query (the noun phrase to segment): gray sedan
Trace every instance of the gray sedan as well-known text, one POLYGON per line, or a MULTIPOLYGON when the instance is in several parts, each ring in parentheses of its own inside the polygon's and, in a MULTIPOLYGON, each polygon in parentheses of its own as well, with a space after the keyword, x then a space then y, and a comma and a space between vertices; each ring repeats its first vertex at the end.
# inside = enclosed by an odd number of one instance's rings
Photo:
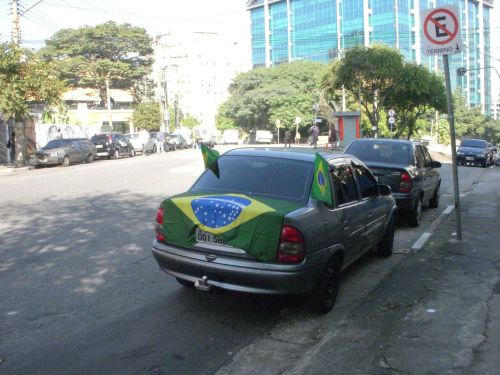
POLYGON ((96 155, 96 146, 87 139, 81 138, 76 139, 60 139, 49 141, 45 147, 35 153, 35 158, 36 166, 59 165, 66 167, 70 165, 70 164, 83 162, 92 163, 96 155))
POLYGON ((358 159, 352 156, 326 153, 321 155, 327 160, 328 169, 324 175, 330 182, 333 205, 311 198, 311 189, 315 172, 315 153, 299 151, 284 151, 244 148, 228 151, 217 160, 217 168, 207 169, 188 192, 165 199, 157 212, 156 225, 156 238, 153 244, 153 254, 161 269, 175 277, 181 285, 207 291, 217 288, 243 292, 266 294, 307 294, 313 308, 322 314, 332 310, 339 288, 341 271, 371 249, 375 248, 380 256, 387 257, 392 254, 396 206, 389 187, 385 185, 379 185, 367 167, 358 159))

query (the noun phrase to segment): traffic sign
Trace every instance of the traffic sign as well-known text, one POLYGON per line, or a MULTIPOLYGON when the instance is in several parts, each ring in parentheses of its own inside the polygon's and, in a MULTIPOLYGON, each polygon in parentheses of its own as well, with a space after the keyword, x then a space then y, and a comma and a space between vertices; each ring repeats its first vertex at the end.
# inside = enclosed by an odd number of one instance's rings
POLYGON ((388 111, 388 115, 392 117, 395 116, 395 111, 392 109, 391 109, 388 111))
POLYGON ((390 123, 391 125, 395 123, 395 118, 391 116, 388 118, 389 125, 390 123))
POLYGON ((422 15, 422 31, 422 46, 424 51, 424 55, 428 56, 443 55, 462 52, 462 42, 460 32, 459 11, 457 6, 450 5, 424 11, 422 15))

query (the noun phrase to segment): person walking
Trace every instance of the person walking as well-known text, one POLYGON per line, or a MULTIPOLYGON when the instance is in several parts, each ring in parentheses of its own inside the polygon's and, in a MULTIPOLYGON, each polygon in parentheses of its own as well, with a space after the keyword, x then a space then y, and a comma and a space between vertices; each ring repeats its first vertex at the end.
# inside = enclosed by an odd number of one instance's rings
POLYGON ((162 153, 164 150, 164 143, 165 137, 163 132, 162 131, 158 131, 156 135, 157 143, 157 153, 162 153))
POLYGON ((284 136, 285 135, 284 139, 285 147, 286 148, 288 144, 289 149, 291 146, 292 137, 292 133, 290 129, 286 129, 284 136))
POLYGON ((15 136, 15 131, 12 131, 11 136, 8 141, 6 147, 9 149, 10 163, 14 163, 15 161, 15 147, 16 143, 15 136))
POLYGON ((335 128, 335 125, 331 124, 329 128, 328 138, 328 142, 330 146, 331 150, 336 150, 338 141, 337 132, 335 128))
POLYGON ((314 146, 314 149, 317 149, 317 144, 320 130, 318 126, 315 124, 314 124, 309 128, 310 140, 310 145, 314 146))

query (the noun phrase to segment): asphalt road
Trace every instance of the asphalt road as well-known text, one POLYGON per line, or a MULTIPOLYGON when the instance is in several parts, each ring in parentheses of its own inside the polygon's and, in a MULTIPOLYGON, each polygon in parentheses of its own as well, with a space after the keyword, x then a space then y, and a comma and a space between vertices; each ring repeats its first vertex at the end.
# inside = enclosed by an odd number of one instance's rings
MULTIPOLYGON (((300 299, 253 296, 232 293, 208 294, 180 287, 175 280, 159 270, 151 254, 155 211, 163 197, 186 190, 204 168, 199 150, 185 150, 169 153, 70 166, 39 169, 0 176, 0 374, 210 374, 234 362, 236 353, 269 336, 288 342, 313 339, 315 330, 326 317, 317 317, 301 304, 300 299)), ((346 272, 338 302, 330 317, 343 316, 372 290, 408 253, 411 246, 453 200, 450 165, 442 166, 442 203, 437 210, 424 210, 423 224, 417 229, 400 225, 397 230, 394 256, 383 260, 369 254, 346 272)), ((484 170, 480 168, 460 167, 461 192, 467 193, 484 170)), ((293 348, 289 348, 287 355, 293 355, 293 348)))

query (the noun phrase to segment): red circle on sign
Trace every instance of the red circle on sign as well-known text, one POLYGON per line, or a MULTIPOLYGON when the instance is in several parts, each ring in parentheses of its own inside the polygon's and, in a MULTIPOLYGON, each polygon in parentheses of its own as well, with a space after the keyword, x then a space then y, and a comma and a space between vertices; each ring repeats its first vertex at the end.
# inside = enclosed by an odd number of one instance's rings
POLYGON ((424 21, 424 25, 423 29, 424 33, 428 40, 435 44, 446 44, 450 42, 454 39, 458 32, 459 28, 458 24, 458 20, 452 12, 447 9, 436 9, 429 13, 424 21), (450 15, 455 25, 455 29, 453 33, 452 32, 450 36, 448 29, 443 29, 448 31, 449 38, 445 39, 447 40, 440 41, 433 39, 429 34, 427 30, 427 23, 430 22, 436 23, 433 21, 431 21, 433 15, 439 12, 442 12, 450 15))

